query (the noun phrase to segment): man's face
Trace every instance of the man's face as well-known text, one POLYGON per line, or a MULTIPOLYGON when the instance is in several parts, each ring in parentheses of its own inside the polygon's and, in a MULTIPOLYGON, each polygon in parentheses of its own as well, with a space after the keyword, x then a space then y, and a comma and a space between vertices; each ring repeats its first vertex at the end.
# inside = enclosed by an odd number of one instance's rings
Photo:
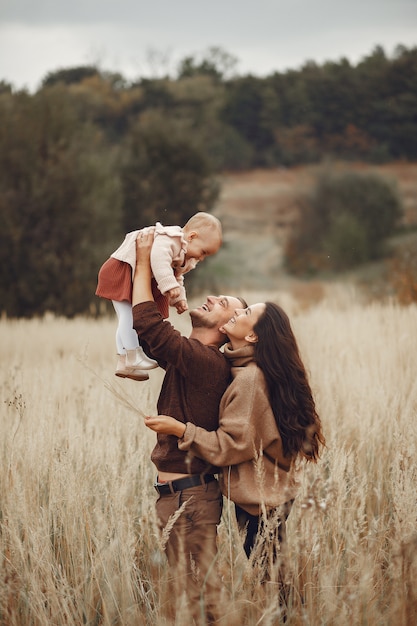
POLYGON ((236 309, 242 309, 242 303, 238 298, 231 296, 212 296, 210 295, 202 306, 196 308, 190 311, 191 322, 193 327, 217 328, 218 329, 229 321, 234 314, 236 309))

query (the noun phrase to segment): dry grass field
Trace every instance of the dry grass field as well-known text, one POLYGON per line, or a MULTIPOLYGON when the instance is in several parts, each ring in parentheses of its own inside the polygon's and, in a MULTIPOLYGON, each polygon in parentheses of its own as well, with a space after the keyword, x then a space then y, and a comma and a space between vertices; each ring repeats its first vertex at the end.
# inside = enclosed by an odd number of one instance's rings
MULTIPOLYGON (((0 488, 0 625, 11 626, 190 626, 181 596, 169 597, 166 592, 167 571, 155 524, 153 482, 155 473, 149 458, 155 435, 145 429, 141 416, 126 407, 126 401, 149 414, 154 413, 162 371, 153 371, 149 382, 120 381, 113 375, 115 319, 59 319, 49 316, 37 321, 0 320, 1 359, 0 364, 1 435, 0 488)), ((339 288, 310 306, 301 306, 292 293, 282 292, 245 294, 250 302, 275 298, 289 311, 312 382, 328 445, 321 461, 306 471, 303 490, 289 517, 289 576, 292 586, 287 624, 294 626, 410 626, 417 623, 417 464, 417 307, 401 308, 392 302, 364 304, 351 289, 339 288)), ((274 626, 281 623, 275 596, 260 588, 244 557, 227 505, 219 532, 219 569, 223 590, 218 602, 223 612, 222 624, 274 626)), ((173 322, 186 333, 189 321, 172 314, 173 322)))

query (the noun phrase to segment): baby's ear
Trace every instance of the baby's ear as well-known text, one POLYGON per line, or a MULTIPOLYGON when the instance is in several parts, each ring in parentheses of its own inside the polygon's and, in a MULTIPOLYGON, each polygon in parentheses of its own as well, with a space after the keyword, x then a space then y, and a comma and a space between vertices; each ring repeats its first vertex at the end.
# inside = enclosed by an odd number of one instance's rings
POLYGON ((226 335, 227 334, 224 328, 224 326, 221 326, 219 329, 220 332, 226 335))

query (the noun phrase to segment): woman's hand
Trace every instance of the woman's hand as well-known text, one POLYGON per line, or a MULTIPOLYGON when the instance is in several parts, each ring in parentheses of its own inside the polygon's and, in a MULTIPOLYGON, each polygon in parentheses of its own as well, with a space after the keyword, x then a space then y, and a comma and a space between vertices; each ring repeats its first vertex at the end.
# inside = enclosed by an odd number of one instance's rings
POLYGON ((158 433, 177 436, 179 438, 183 437, 184 433, 185 433, 186 425, 178 420, 170 416, 164 415, 160 415, 153 417, 145 417, 145 425, 152 430, 158 433))

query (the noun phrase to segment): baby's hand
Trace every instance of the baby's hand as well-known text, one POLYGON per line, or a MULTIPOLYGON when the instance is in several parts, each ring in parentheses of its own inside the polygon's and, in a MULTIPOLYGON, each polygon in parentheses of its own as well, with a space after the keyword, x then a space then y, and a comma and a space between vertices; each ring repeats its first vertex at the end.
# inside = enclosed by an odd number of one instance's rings
POLYGON ((188 310, 188 305, 186 300, 180 300, 180 301, 174 304, 174 306, 176 309, 178 314, 181 314, 188 310))
POLYGON ((171 299, 174 299, 179 297, 181 292, 180 287, 176 287, 169 290, 166 295, 171 299))

